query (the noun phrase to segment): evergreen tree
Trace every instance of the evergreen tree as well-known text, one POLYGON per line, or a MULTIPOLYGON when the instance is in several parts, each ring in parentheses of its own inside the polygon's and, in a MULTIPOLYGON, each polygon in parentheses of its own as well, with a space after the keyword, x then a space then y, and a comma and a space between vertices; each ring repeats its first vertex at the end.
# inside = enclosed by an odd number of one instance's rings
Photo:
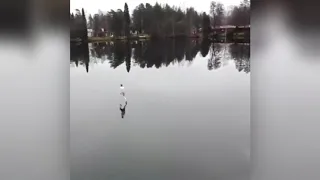
POLYGON ((130 16, 128 7, 127 3, 125 3, 124 10, 124 22, 125 20, 124 25, 125 31, 124 29, 125 33, 125 36, 129 38, 130 34, 130 21, 131 23, 130 18, 130 16))
POLYGON ((88 39, 88 38, 87 23, 84 10, 82 7, 82 26, 83 36, 82 36, 84 41, 87 41, 88 39))
POLYGON ((203 16, 202 27, 202 32, 204 37, 207 37, 210 31, 210 19, 208 15, 204 12, 202 18, 203 16))

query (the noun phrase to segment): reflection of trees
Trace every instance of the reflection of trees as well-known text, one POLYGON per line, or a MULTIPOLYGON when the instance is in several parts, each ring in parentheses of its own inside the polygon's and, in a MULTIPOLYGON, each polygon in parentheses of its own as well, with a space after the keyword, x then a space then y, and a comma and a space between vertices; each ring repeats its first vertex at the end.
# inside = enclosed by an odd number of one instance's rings
POLYGON ((175 54, 178 61, 179 62, 180 62, 184 59, 186 47, 186 39, 184 38, 180 40, 175 40, 175 54))
POLYGON ((200 50, 200 46, 199 42, 194 40, 194 42, 193 40, 194 46, 192 46, 191 51, 191 57, 192 59, 197 55, 200 50))
POLYGON ((116 68, 122 64, 123 63, 124 63, 126 55, 125 49, 126 47, 125 48, 125 43, 121 41, 117 42, 115 42, 113 48, 114 46, 113 52, 112 59, 110 59, 110 61, 111 67, 115 69, 116 68))
MULTIPOLYGON (((171 64, 180 63, 183 61, 187 61, 192 62, 197 54, 200 52, 202 56, 208 58, 208 62, 207 66, 208 70, 214 70, 222 67, 222 60, 225 59, 225 53, 222 53, 222 44, 212 44, 208 41, 198 42, 197 40, 183 39, 163 39, 165 40, 143 41, 128 42, 126 41, 118 41, 103 43, 97 43, 91 44, 90 50, 92 58, 91 64, 96 58, 101 62, 108 61, 111 68, 116 68, 125 63, 127 72, 130 72, 132 63, 139 66, 141 68, 149 68, 156 67, 154 68, 166 67, 171 64)), ((250 46, 246 46, 241 44, 234 44, 227 46, 225 46, 227 55, 231 57, 226 59, 235 61, 236 69, 240 72, 242 71, 248 73, 250 72, 250 46)), ((71 45, 71 62, 74 62, 78 67, 78 64, 85 65, 88 72, 89 64, 89 53, 88 46, 84 45, 78 46, 71 45)))
MULTIPOLYGON (((232 45, 226 46, 226 48, 228 47, 228 52, 230 57, 231 55, 231 60, 235 61, 236 67, 236 68, 239 72, 243 71, 247 73, 251 72, 250 71, 250 47, 249 45, 237 44, 230 44, 232 45)), ((220 44, 213 44, 211 45, 210 46, 210 55, 209 57, 207 66, 208 70, 219 69, 222 65, 221 59, 225 58, 225 54, 223 53, 222 52, 222 45, 220 44)))
POLYGON ((194 59, 198 52, 199 48, 199 43, 195 41, 191 41, 187 39, 176 40, 170 39, 164 39, 166 40, 146 41, 141 41, 132 44, 134 62, 142 68, 146 68, 145 67, 149 68, 154 67, 159 68, 163 66, 168 66, 177 62, 180 62, 186 58, 190 61, 194 59))
POLYGON ((236 67, 236 68, 239 72, 244 71, 244 72, 249 73, 250 71, 250 46, 248 45, 237 44, 233 44, 229 46, 229 52, 231 56, 231 58, 235 61, 236 67))
POLYGON ((210 45, 210 41, 208 39, 204 39, 201 44, 201 53, 202 57, 206 57, 209 51, 210 45))
POLYGON ((216 69, 220 68, 222 63, 221 62, 222 55, 221 54, 222 47, 221 44, 215 44, 211 47, 213 47, 213 51, 212 49, 214 55, 213 66, 214 69, 216 69))
POLYGON ((126 54, 125 59, 127 72, 129 72, 131 67, 131 61, 132 51, 131 44, 132 43, 128 42, 126 44, 126 54))
MULTIPOLYGON (((165 57, 165 48, 162 47, 165 46, 165 42, 163 41, 150 41, 148 44, 145 52, 144 55, 145 60, 142 61, 147 63, 146 64, 147 68, 150 68, 154 66, 157 68, 160 68, 165 57)), ((138 61, 135 62, 139 63, 138 61)))
POLYGON ((141 41, 136 44, 135 43, 135 48, 133 50, 134 54, 133 52, 133 58, 135 61, 135 63, 139 64, 141 68, 145 68, 146 64, 145 60, 144 55, 146 48, 147 47, 143 44, 146 42, 141 42, 141 41))
POLYGON ((88 44, 82 44, 78 45, 70 43, 70 61, 75 63, 78 68, 79 63, 81 64, 79 65, 84 65, 86 68, 87 73, 89 70, 89 51, 88 44))
POLYGON ((221 44, 212 44, 210 47, 210 56, 208 60, 208 66, 207 64, 208 70, 211 70, 220 68, 222 63, 221 62, 222 54, 221 56, 221 51, 222 47, 221 44))

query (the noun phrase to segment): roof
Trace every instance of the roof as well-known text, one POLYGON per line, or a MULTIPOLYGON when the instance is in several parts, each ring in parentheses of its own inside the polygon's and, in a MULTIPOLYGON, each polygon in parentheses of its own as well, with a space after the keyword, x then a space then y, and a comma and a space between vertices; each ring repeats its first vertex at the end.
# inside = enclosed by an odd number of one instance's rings
MULTIPOLYGON (((236 26, 232 25, 225 25, 221 26, 216 26, 215 29, 221 29, 232 28, 236 28, 236 26)), ((247 26, 238 26, 238 28, 250 28, 250 25, 245 25, 247 26)))

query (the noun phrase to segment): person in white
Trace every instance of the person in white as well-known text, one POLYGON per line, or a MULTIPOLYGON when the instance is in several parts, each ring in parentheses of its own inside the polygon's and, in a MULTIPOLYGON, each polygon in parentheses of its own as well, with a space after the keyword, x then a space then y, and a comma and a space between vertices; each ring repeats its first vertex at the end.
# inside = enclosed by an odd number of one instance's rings
POLYGON ((127 101, 126 97, 125 96, 124 86, 121 84, 120 85, 120 95, 123 95, 124 99, 127 101))

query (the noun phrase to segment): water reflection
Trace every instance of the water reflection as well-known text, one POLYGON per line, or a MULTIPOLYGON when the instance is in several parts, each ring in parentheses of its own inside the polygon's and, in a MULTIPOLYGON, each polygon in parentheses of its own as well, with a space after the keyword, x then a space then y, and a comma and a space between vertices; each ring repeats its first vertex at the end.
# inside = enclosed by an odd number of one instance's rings
POLYGON ((70 76, 70 118, 72 179, 83 180, 120 179, 159 180, 193 179, 210 180, 214 179, 225 180, 230 179, 245 180, 249 179, 250 145, 250 77, 248 73, 250 69, 249 62, 249 46, 241 44, 213 44, 208 41, 192 41, 184 39, 178 40, 131 42, 115 42, 88 44, 84 47, 78 46, 72 47, 71 53, 70 76), (125 96, 119 93, 119 84, 125 85, 125 96), (90 74, 85 72, 86 67, 90 74), (129 101, 126 106, 126 97, 129 101))
POLYGON ((124 118, 125 113, 125 109, 127 105, 127 101, 126 101, 124 106, 123 107, 121 103, 120 105, 121 117, 124 118))
POLYGON ((74 44, 70 44, 70 56, 71 61, 75 62, 75 66, 76 64, 77 68, 80 62, 80 65, 84 65, 86 68, 87 73, 89 70, 89 50, 88 45, 74 44))
POLYGON ((191 63, 199 53, 204 57, 208 58, 207 69, 210 70, 215 70, 222 67, 222 59, 226 59, 235 61, 235 68, 240 72, 250 73, 250 48, 249 44, 220 44, 214 43, 214 44, 207 40, 200 42, 196 40, 185 39, 177 40, 168 40, 148 41, 139 41, 131 42, 121 41, 97 43, 80 45, 71 45, 71 59, 70 63, 75 64, 78 68, 78 64, 86 67, 87 72, 89 72, 89 63, 99 63, 93 59, 99 59, 101 64, 108 60, 110 67, 115 69, 122 64, 125 63, 127 72, 130 72, 132 63, 141 67, 142 68, 151 68, 153 67, 158 68, 165 67, 186 61, 191 63), (92 59, 89 61, 89 55, 92 59))

